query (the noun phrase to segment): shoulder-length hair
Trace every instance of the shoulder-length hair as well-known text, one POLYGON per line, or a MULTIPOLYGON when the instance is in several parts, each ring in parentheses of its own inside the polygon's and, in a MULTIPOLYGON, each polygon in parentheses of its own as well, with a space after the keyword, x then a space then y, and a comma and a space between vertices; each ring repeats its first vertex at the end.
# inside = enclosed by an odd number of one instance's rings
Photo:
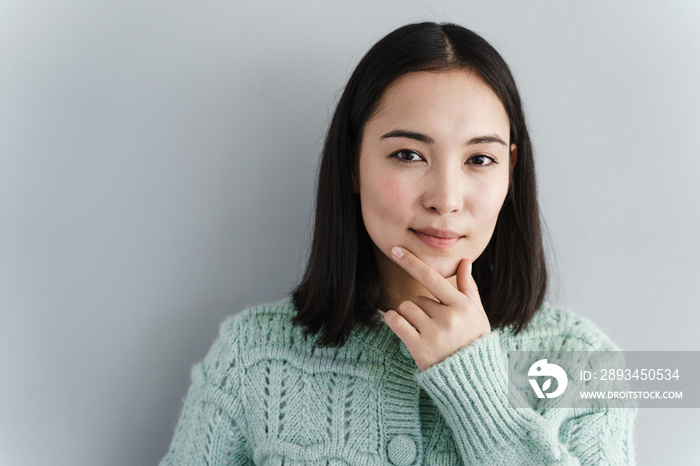
POLYGON ((343 346, 354 324, 375 327, 379 322, 374 317, 380 301, 380 285, 370 238, 362 221, 359 193, 353 193, 352 174, 356 170, 364 125, 377 109, 384 92, 398 78, 408 73, 422 71, 446 71, 463 69, 475 72, 489 85, 503 103, 510 121, 510 143, 517 145, 517 161, 511 173, 511 183, 490 241, 482 254, 473 264, 473 275, 492 329, 512 325, 515 335, 524 329, 543 302, 547 284, 547 276, 537 197, 533 153, 517 87, 508 66, 496 50, 479 35, 458 25, 426 22, 404 26, 390 33, 373 46, 360 62, 350 78, 339 101, 327 134, 318 175, 314 232, 308 263, 304 276, 291 295, 297 310, 293 322, 304 327, 307 335, 321 333, 316 346, 343 346))

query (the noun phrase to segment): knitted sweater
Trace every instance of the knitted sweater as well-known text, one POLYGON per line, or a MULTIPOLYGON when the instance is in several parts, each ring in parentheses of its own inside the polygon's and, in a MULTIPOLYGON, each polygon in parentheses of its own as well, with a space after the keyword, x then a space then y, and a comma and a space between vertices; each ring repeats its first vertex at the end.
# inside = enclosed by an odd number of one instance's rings
POLYGON ((249 308, 227 319, 221 326, 220 334, 203 362, 193 367, 192 381, 170 449, 160 465, 420 465, 568 465, 589 464, 622 465, 634 464, 633 425, 636 409, 607 409, 557 408, 541 413, 533 409, 509 407, 507 396, 507 350, 620 350, 589 321, 570 312, 545 306, 537 312, 527 329, 516 336, 504 329, 496 329, 421 373, 404 345, 385 323, 375 330, 361 325, 354 327, 346 344, 339 348, 314 348, 314 337, 305 338, 302 328, 290 322, 296 311, 290 296, 278 301, 249 308))

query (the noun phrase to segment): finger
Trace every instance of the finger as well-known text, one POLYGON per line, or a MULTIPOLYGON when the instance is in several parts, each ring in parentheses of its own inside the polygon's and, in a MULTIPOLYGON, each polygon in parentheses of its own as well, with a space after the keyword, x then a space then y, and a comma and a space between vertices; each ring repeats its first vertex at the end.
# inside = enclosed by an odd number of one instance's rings
POLYGON ((407 320, 394 310, 388 310, 384 317, 385 322, 390 328, 407 346, 407 348, 410 347, 418 341, 420 337, 418 332, 407 320))
POLYGON ((428 297, 424 296, 416 296, 412 301, 419 307, 420 307, 429 318, 432 318, 440 314, 441 310, 440 308, 445 306, 437 301, 428 297))
POLYGON ((473 269, 473 263, 464 258, 458 267, 457 276, 457 284, 458 290, 466 296, 474 301, 481 303, 478 287, 473 277, 472 271, 473 269))
POLYGON ((468 297, 473 300, 477 301, 481 304, 481 300, 480 295, 478 290, 478 286, 472 274, 470 274, 469 277, 469 289, 470 289, 468 297))
POLYGON ((457 284, 458 290, 471 299, 480 299, 479 297, 478 288, 472 274, 472 267, 473 263, 467 259, 463 259, 460 263, 457 272, 457 284))
POLYGON ((396 311, 405 319, 420 333, 426 329, 426 325, 429 325, 430 317, 422 308, 415 303, 407 300, 402 302, 397 308, 396 311))
POLYGON ((467 259, 462 259, 458 267, 457 272, 457 287, 459 291, 469 297, 469 290, 470 278, 472 266, 471 262, 467 259))
POLYGON ((448 305, 455 304, 459 299, 459 291, 452 286, 449 282, 430 266, 426 264, 412 253, 406 249, 398 246, 392 247, 392 258, 414 278, 419 282, 434 296, 443 304, 448 305))

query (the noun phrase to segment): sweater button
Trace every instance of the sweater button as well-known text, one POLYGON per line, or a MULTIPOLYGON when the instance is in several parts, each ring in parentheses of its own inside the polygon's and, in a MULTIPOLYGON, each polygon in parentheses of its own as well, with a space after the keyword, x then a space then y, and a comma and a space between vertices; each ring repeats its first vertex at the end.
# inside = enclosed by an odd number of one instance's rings
POLYGON ((417 454, 417 449, 415 441, 409 435, 398 435, 390 441, 387 447, 387 451, 388 457, 391 463, 396 466, 409 466, 415 461, 417 454))

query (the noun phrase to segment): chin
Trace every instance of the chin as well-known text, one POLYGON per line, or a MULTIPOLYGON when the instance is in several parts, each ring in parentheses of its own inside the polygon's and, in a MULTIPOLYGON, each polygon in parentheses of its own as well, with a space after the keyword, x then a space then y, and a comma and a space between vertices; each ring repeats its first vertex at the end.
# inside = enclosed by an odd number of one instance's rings
POLYGON ((438 272, 441 276, 445 278, 449 278, 456 275, 461 259, 459 258, 419 258, 427 264, 438 272))

